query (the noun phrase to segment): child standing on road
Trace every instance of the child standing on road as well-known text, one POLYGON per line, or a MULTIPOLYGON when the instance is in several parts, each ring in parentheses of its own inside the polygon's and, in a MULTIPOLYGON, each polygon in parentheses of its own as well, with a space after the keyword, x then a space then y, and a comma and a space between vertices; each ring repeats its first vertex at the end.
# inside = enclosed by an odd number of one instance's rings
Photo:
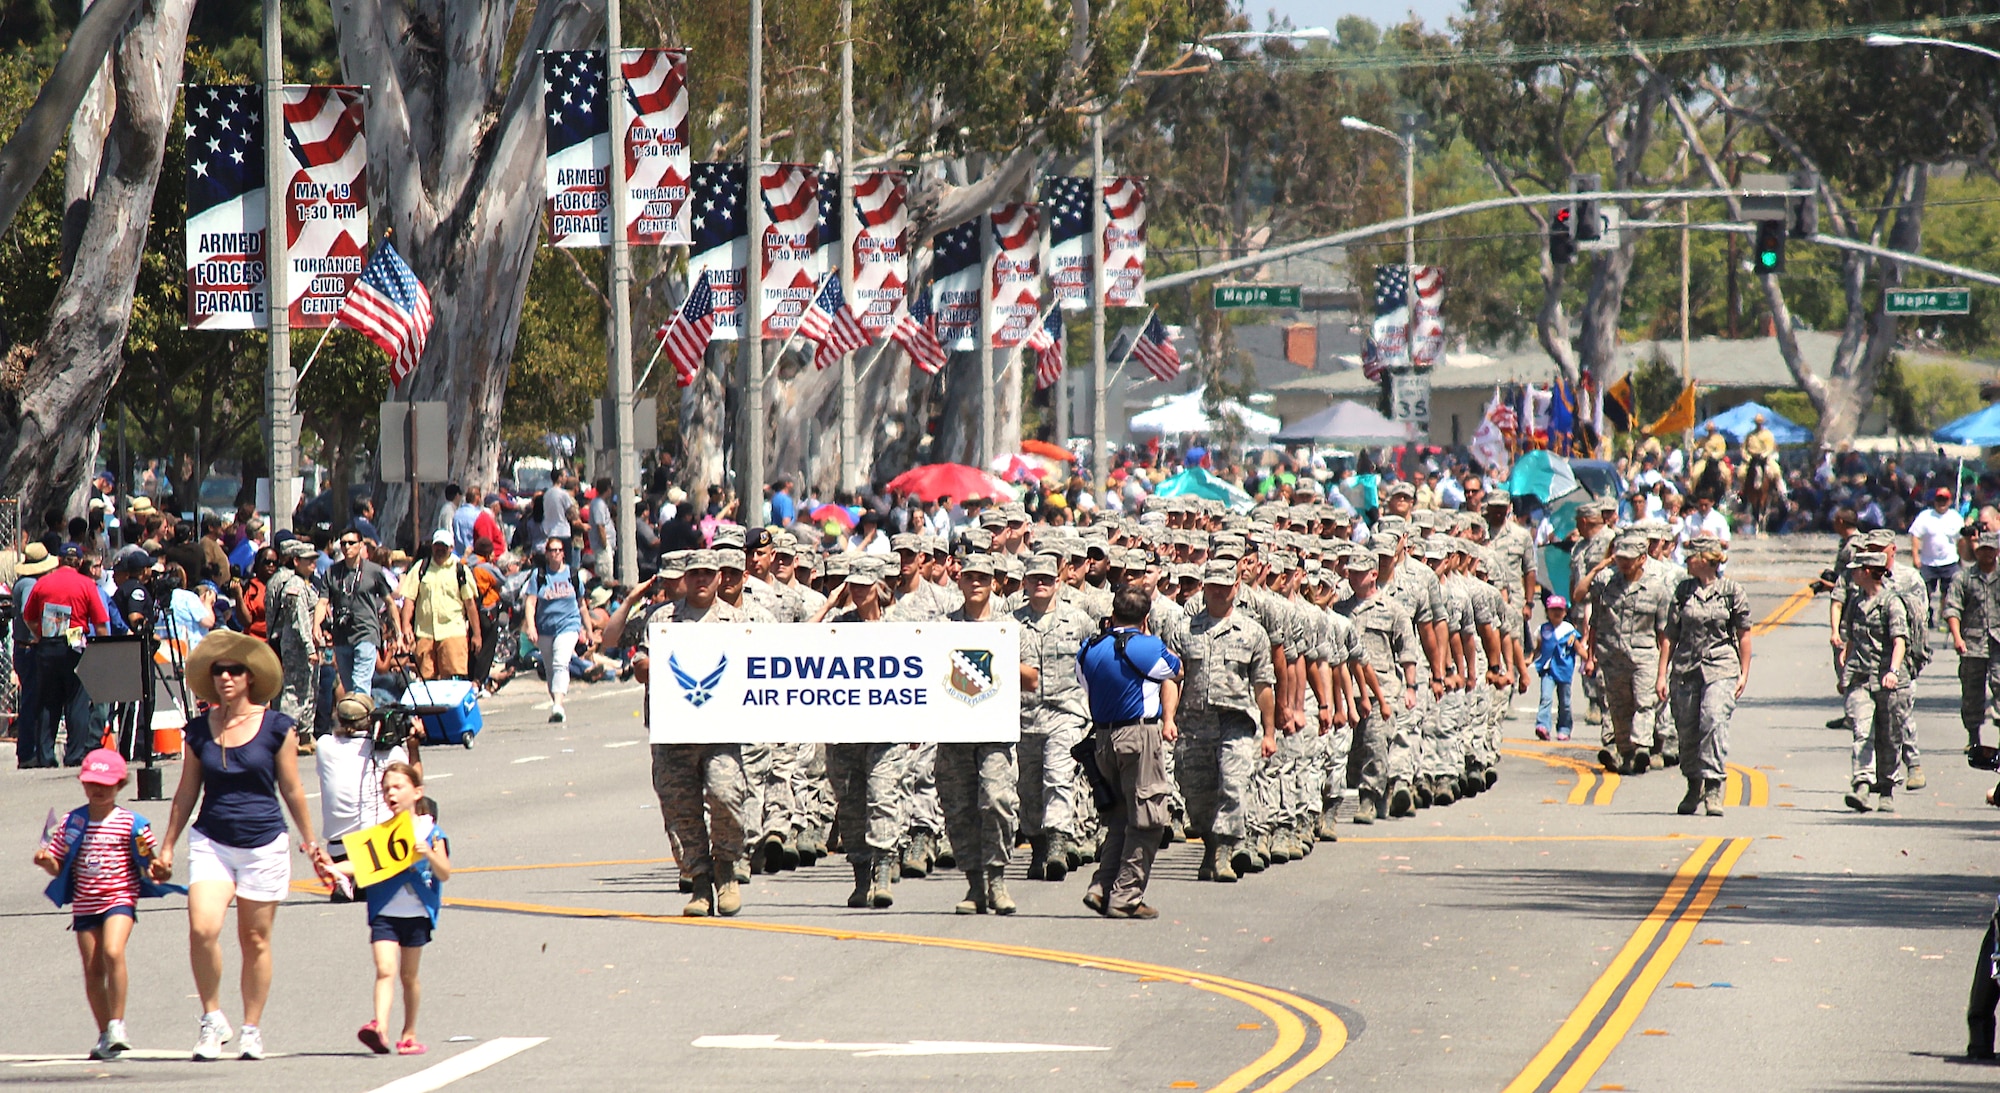
POLYGON ((136 920, 137 899, 186 891, 182 887, 155 883, 154 878, 168 875, 155 859, 154 835, 147 819, 115 804, 127 778, 127 763, 117 751, 101 747, 86 755, 79 775, 88 803, 72 811, 47 834, 32 860, 54 878, 44 893, 59 907, 71 904, 77 943, 84 970, 86 995, 101 1035, 89 1055, 94 1060, 110 1059, 132 1049, 124 1024, 128 979, 125 947, 136 920))
POLYGON ((1567 621, 1567 601, 1559 596, 1551 596, 1545 603, 1546 622, 1539 629, 1537 650, 1533 665, 1541 679, 1536 735, 1539 740, 1550 740, 1550 728, 1553 723, 1556 741, 1570 740, 1572 726, 1571 689, 1580 637, 1579 631, 1567 621), (1550 720, 1552 701, 1555 707, 1554 721, 1550 720))
MULTIPOLYGON (((402 982, 405 1014, 402 1033, 393 1050, 400 1055, 423 1055, 428 1049, 415 1036, 420 997, 418 973, 423 947, 429 943, 441 906, 441 885, 449 876, 448 840, 430 817, 419 813, 412 815, 414 842, 421 851, 406 870, 361 890, 368 907, 371 944, 375 966, 374 1017, 357 1032, 358 1039, 378 1055, 392 1051, 383 1034, 389 1020, 396 978, 402 982)), ((394 814, 412 813, 422 796, 422 775, 408 763, 391 762, 382 771, 382 795, 394 814)), ((352 876, 355 867, 351 861, 337 864, 339 870, 352 876)))

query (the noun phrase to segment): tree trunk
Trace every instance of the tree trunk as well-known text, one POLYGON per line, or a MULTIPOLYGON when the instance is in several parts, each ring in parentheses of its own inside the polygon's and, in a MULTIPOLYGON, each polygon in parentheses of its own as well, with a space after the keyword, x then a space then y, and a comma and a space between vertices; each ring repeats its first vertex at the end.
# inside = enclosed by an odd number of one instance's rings
POLYGON ((700 501, 706 486, 723 482, 724 466, 723 440, 725 435, 727 375, 726 371, 736 355, 734 342, 711 343, 694 383, 680 390, 679 420, 681 445, 678 467, 678 482, 693 500, 700 501))
MULTIPOLYGON (((1620 245, 1614 250, 1597 253, 1581 320, 1577 371, 1587 372, 1603 390, 1616 357, 1624 292, 1634 264, 1638 232, 1629 230, 1620 232, 1620 245)), ((1632 188, 1644 182, 1643 165, 1653 137, 1653 115, 1661 95, 1659 82, 1648 80, 1633 106, 1621 140, 1615 142, 1616 166, 1611 182, 1614 189, 1632 188)), ((1630 219, 1642 210, 1635 204, 1624 210, 1630 219)))
MULTIPOLYGON (((64 275, 69 271, 88 216, 88 203, 94 185, 113 106, 109 57, 100 62, 77 108, 71 126, 68 152, 64 169, 64 215, 60 267, 64 275)), ((87 15, 92 0, 82 0, 87 15)))
MULTIPOLYGON (((148 4, 138 23, 131 23, 140 0, 102 0, 88 8, 72 35, 63 55, 20 124, 0 151, 0 232, 4 232, 46 168, 86 93, 98 76, 104 60, 129 23, 133 26, 158 26, 156 4, 148 4)), ((159 43, 163 48, 184 49, 184 32, 178 45, 159 43)), ((177 75, 179 62, 177 51, 174 63, 177 75)), ((171 111, 172 101, 168 97, 166 110, 171 111)))
MULTIPOLYGON (((88 477, 95 450, 93 435, 122 364, 122 351, 177 87, 193 0, 147 0, 119 45, 113 68, 115 106, 75 264, 58 290, 46 332, 36 347, 19 400, 0 407, 0 482, 7 482, 32 512, 54 498, 70 496, 88 477)), ((107 0, 91 13, 116 6, 107 0)))

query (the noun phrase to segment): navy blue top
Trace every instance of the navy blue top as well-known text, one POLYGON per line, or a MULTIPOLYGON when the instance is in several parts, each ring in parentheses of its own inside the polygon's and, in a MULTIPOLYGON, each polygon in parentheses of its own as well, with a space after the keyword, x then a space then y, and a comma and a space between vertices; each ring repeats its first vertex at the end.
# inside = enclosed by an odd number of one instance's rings
POLYGON ((1085 644, 1077 656, 1079 676, 1088 693, 1092 720, 1102 722, 1133 721, 1160 717, 1159 681, 1173 678, 1181 669, 1181 663, 1158 637, 1129 628, 1118 628, 1085 644), (1117 635, 1127 635, 1122 657, 1117 647, 1117 635))
POLYGON ((244 849, 260 847, 287 833, 277 793, 276 772, 278 749, 287 745, 287 734, 296 727, 293 719, 275 710, 267 710, 257 733, 245 746, 224 748, 213 737, 210 721, 218 712, 212 709, 206 716, 188 723, 185 735, 188 752, 200 763, 203 789, 201 811, 192 827, 217 843, 244 849))

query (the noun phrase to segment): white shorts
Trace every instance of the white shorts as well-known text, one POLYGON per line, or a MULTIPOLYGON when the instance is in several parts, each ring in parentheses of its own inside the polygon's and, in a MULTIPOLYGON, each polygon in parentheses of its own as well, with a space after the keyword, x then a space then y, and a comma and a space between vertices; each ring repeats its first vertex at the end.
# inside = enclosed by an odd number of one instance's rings
POLYGON ((282 834, 260 847, 241 848, 215 842, 199 831, 190 831, 188 853, 190 884, 198 884, 207 881, 222 881, 232 884, 239 899, 264 902, 281 902, 290 893, 291 861, 287 834, 282 834))

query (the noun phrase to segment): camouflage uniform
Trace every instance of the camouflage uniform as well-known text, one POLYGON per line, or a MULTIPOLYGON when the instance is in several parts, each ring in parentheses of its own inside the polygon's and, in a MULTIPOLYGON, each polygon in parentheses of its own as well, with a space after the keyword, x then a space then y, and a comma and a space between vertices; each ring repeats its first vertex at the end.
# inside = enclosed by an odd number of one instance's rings
MULTIPOLYGON (((1584 607, 1589 610, 1595 662, 1601 677, 1606 706, 1616 754, 1626 766, 1638 761, 1650 767, 1650 750, 1657 696, 1658 651, 1656 634, 1664 625, 1670 600, 1668 592, 1647 571, 1631 581, 1614 565, 1601 571, 1590 583, 1584 607)), ((1620 550, 1644 550, 1644 544, 1620 544, 1620 550)))
POLYGON ((1889 570, 1884 586, 1894 591, 1903 603, 1912 622, 1909 637, 1909 647, 1894 701, 1905 777, 1912 777, 1919 768, 1920 757, 1914 715, 1916 682, 1929 663, 1931 656, 1928 621, 1930 617, 1928 593, 1919 569, 1913 565, 1889 570))
POLYGON ((1446 607, 1436 575, 1420 561, 1407 557, 1396 566, 1394 577, 1379 591, 1403 609, 1418 641, 1415 647, 1416 681, 1413 690, 1414 706, 1399 705, 1394 708, 1394 724, 1387 727, 1388 745, 1384 771, 1390 783, 1410 785, 1420 768, 1433 723, 1438 715, 1436 698, 1430 686, 1433 678, 1427 651, 1422 644, 1423 627, 1430 623, 1447 621, 1446 607))
POLYGON ((1348 618, 1353 626, 1360 659, 1368 665, 1376 677, 1384 699, 1391 705, 1391 716, 1387 719, 1370 703, 1368 714, 1355 728, 1345 774, 1346 784, 1356 787, 1379 808, 1388 800, 1390 777, 1390 737, 1395 719, 1411 712, 1404 704, 1405 682, 1402 665, 1420 665, 1421 651, 1410 617, 1400 605, 1379 590, 1366 599, 1350 596, 1334 609, 1348 618))
POLYGON ((1847 648, 1840 684, 1847 718, 1852 728, 1851 781, 1858 792, 1870 786, 1879 792, 1891 792, 1900 774, 1900 748, 1894 691, 1883 689, 1882 674, 1888 670, 1895 640, 1909 641, 1912 621, 1901 599, 1885 585, 1872 596, 1858 594, 1845 605, 1842 616, 1842 635, 1847 648))
POLYGON ((321 595, 313 581, 286 567, 277 574, 288 577, 273 596, 267 588, 268 632, 279 640, 283 680, 278 710, 296 720, 298 741, 309 742, 315 737, 318 668, 310 662, 316 647, 314 616, 321 595))
POLYGON ((1671 644, 1673 657, 1669 666, 1669 696, 1679 738, 1681 770, 1686 777, 1721 783, 1726 777, 1727 732, 1735 704, 1735 686, 1742 670, 1737 653, 1739 636, 1753 624, 1748 595, 1737 582, 1720 576, 1705 586, 1691 576, 1675 590, 1663 629, 1671 644))
MULTIPOLYGON (((664 819, 678 843, 682 870, 689 876, 718 882, 732 879, 736 862, 744 859, 749 818, 749 781, 744 768, 741 744, 705 744, 652 744, 651 748, 653 785, 664 819)), ((675 624, 724 624, 750 621, 745 611, 718 600, 702 611, 681 600, 671 606, 670 621, 675 624)), ((638 650, 647 651, 643 628, 638 650)))
POLYGON ((1011 614, 1020 627, 1020 663, 1041 672, 1037 690, 1022 692, 1018 795, 1021 802, 1021 829, 1030 836, 1074 835, 1077 768, 1071 750, 1089 731, 1087 698, 1077 676, 1075 655, 1095 629, 1086 615, 1058 599, 1040 616, 1026 605, 1011 614))
POLYGON ((1980 745, 1985 721, 1994 715, 1995 706, 2000 703, 2000 657, 1994 657, 1992 643, 2000 640, 2000 566, 1988 575, 1974 563, 1960 566, 1945 594, 1942 613, 1945 620, 1958 619, 1966 652, 1959 657, 1960 717, 1970 745, 1980 745))
POLYGON ((1270 640, 1264 628, 1239 608, 1218 619, 1203 609, 1191 617, 1183 689, 1178 712, 1177 770, 1188 805, 1191 830, 1235 843, 1247 833, 1250 785, 1259 755, 1260 710, 1255 691, 1275 684, 1270 640))
MULTIPOLYGON (((1016 749, 1014 743, 989 741, 976 743, 943 743, 936 746, 935 770, 945 821, 959 870, 1005 869, 1020 826, 1021 801, 1017 792, 1016 749)), ((962 608, 947 615, 947 622, 982 621, 967 618, 962 608)))

